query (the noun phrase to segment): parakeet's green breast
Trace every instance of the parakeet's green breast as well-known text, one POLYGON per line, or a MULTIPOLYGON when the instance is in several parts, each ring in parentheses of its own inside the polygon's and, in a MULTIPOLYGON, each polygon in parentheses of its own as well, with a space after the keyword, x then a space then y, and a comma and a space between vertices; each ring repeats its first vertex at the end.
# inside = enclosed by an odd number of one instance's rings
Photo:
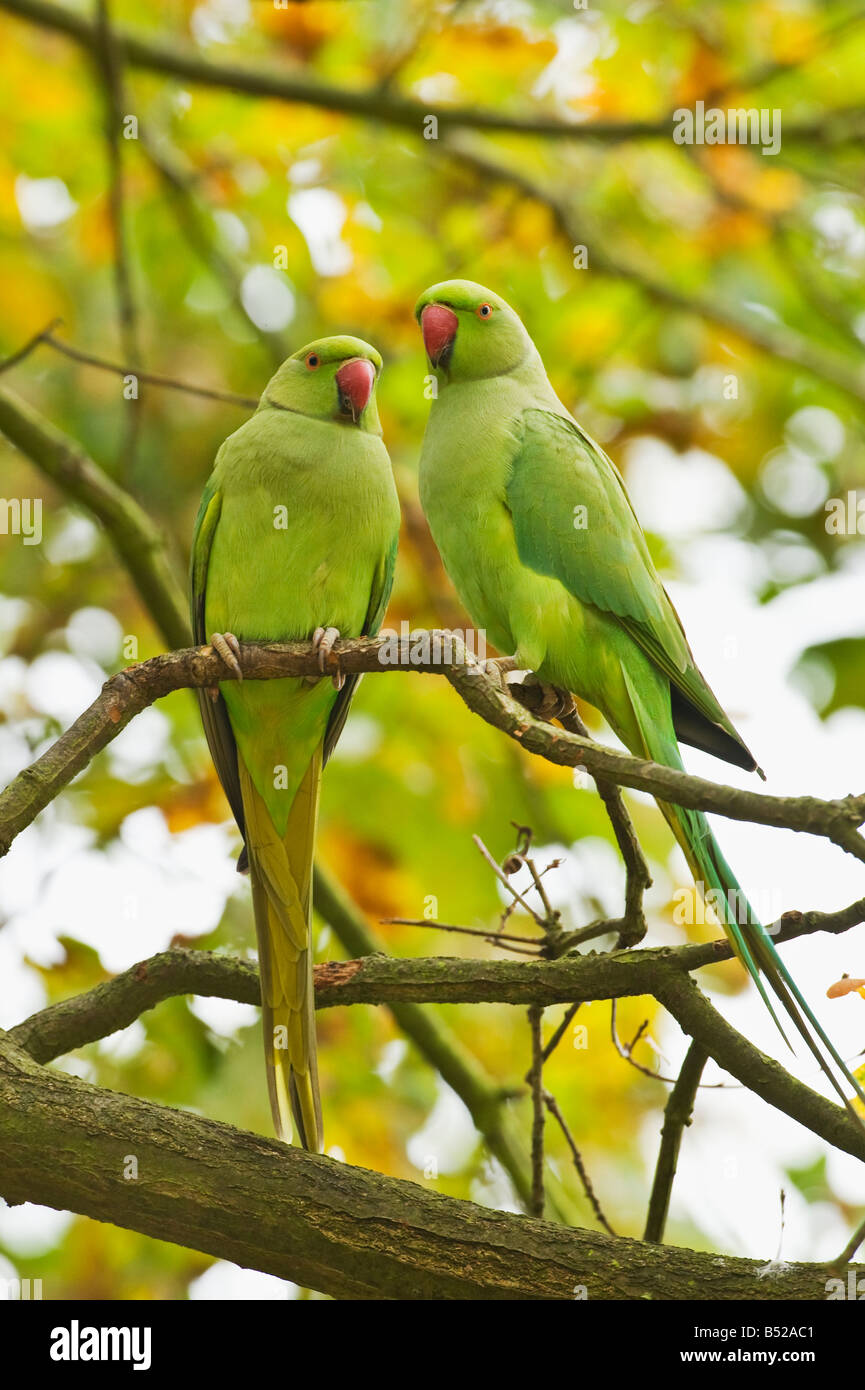
MULTIPOLYGON (((207 632, 230 631, 242 640, 303 640, 319 626, 335 626, 345 638, 363 633, 376 587, 382 586, 382 557, 392 551, 399 522, 399 510, 388 455, 379 437, 352 427, 277 410, 260 411, 224 443, 212 479, 223 500, 212 547, 207 580, 205 618, 207 632)), ((278 828, 283 827, 293 794, 325 729, 336 694, 330 682, 289 681, 225 683, 221 686, 241 754, 278 828)))

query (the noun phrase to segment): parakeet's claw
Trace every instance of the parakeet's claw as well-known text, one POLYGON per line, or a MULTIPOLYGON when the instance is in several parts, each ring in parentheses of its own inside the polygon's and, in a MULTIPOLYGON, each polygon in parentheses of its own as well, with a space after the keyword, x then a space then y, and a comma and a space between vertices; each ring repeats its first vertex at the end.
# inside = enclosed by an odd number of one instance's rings
POLYGON ((507 687, 506 675, 519 669, 515 655, 496 658, 488 658, 483 663, 484 673, 490 676, 504 691, 507 687))
POLYGON ((314 649, 316 653, 319 669, 323 674, 327 674, 328 659, 335 643, 340 638, 339 630, 334 627, 320 627, 315 629, 312 640, 314 649))
MULTIPOLYGON (((238 640, 234 634, 230 633, 215 633, 211 635, 210 644, 231 672, 240 681, 244 680, 239 660, 240 648, 238 640)), ((214 704, 220 697, 219 686, 207 687, 207 693, 214 704)))
POLYGON ((335 670, 331 664, 331 657, 334 645, 340 639, 340 631, 334 627, 318 627, 315 631, 312 638, 313 646, 316 652, 319 669, 323 674, 330 674, 333 686, 337 690, 341 690, 345 682, 345 675, 339 668, 337 656, 335 670))
POLYGON ((535 673, 530 673, 520 682, 512 683, 509 688, 514 697, 534 714, 538 718, 547 721, 554 719, 561 719, 574 712, 575 707, 573 699, 568 691, 541 681, 535 673))
POLYGON ((222 633, 216 632, 211 635, 210 644, 219 655, 226 666, 239 681, 243 681, 243 675, 239 660, 240 656, 240 645, 236 636, 230 632, 222 633))

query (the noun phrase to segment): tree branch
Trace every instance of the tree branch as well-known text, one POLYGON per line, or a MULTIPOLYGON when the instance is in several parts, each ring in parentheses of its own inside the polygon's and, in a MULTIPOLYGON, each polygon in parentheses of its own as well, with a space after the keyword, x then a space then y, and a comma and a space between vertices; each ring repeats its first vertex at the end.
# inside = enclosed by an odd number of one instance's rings
MULTIPOLYGON (((725 939, 703 945, 625 951, 532 963, 439 957, 402 959, 379 955, 319 965, 315 970, 316 1008, 358 1004, 386 1004, 410 1035, 418 1022, 410 1010, 420 1015, 421 1026, 435 1031, 438 1023, 419 1006, 430 1003, 505 1003, 541 1007, 652 994, 719 1065, 761 1097, 837 1147, 865 1160, 865 1133, 843 1109, 813 1091, 756 1048, 727 1023, 695 985, 688 972, 733 955, 725 939)), ((10 1038, 43 1063, 129 1025, 143 1012, 167 998, 188 993, 260 1003, 257 972, 247 961, 191 950, 166 951, 79 996, 51 1005, 10 1030, 10 1038)), ((532 1184, 523 1149, 517 1152, 499 1114, 500 1094, 459 1047, 434 1037, 428 1054, 443 1076, 461 1094, 495 1153, 498 1146, 518 1173, 520 1194, 528 1202, 532 1184)), ((777 934, 780 942, 803 934, 804 915, 777 934)), ((339 917, 327 902, 324 914, 328 921, 339 917)))
POLYGON ((115 363, 77 348, 55 336, 53 330, 62 320, 56 319, 35 334, 17 351, 0 363, 0 374, 4 374, 31 354, 37 347, 44 344, 73 361, 119 376, 135 375, 139 381, 165 389, 233 405, 248 410, 255 410, 259 403, 257 398, 182 381, 168 375, 146 371, 128 364, 115 363))
POLYGON ((544 1175, 544 1108, 542 1024, 543 1010, 540 1005, 531 1004, 528 1010, 528 1019, 531 1043, 531 1063, 529 1074, 532 1102, 531 1158, 532 1164, 532 1183, 530 1215, 543 1218, 545 1202, 544 1175))
POLYGON ((133 497, 110 478, 80 446, 13 393, 0 388, 0 431, 34 462, 44 474, 72 498, 88 509, 104 526, 118 554, 168 646, 184 646, 191 637, 185 602, 168 555, 167 538, 133 497))
MULTIPOLYGON (((175 35, 168 42, 118 26, 114 29, 116 49, 124 63, 177 78, 184 82, 303 105, 408 129, 421 136, 428 116, 435 116, 441 131, 462 128, 566 140, 593 140, 610 143, 649 138, 672 138, 673 113, 656 120, 602 120, 566 122, 552 116, 504 112, 476 107, 433 106, 371 86, 365 89, 349 89, 287 75, 272 68, 227 63, 206 59, 175 35)), ((89 51, 97 41, 94 23, 70 9, 46 0, 0 0, 0 8, 44 28, 61 32, 89 51)), ((857 107, 833 112, 824 119, 803 119, 785 123, 785 139, 821 143, 841 143, 856 139, 861 132, 861 111, 857 107)))
POLYGON ((430 1299, 573 1299, 580 1285, 591 1300, 653 1298, 798 1299, 824 1299, 827 1268, 817 1265, 783 1265, 772 1279, 761 1278, 760 1262, 726 1257, 721 1268, 712 1254, 642 1244, 483 1208, 251 1134, 183 1112, 100 1089, 39 1065, 0 1033, 0 1194, 12 1204, 30 1201, 75 1212, 288 1279, 339 1298, 430 1299))
MULTIPOLYGON (((522 1203, 528 1209, 531 1193, 531 1168, 524 1140, 505 1104, 508 1096, 464 1046, 454 1032, 421 1002, 410 1000, 391 1000, 387 1005, 396 1023, 430 1065, 461 1098, 487 1148, 507 1172, 522 1203)), ((314 874, 314 906, 331 928, 346 951, 371 963, 385 958, 381 940, 372 932, 359 910, 330 874, 317 863, 314 874)), ((327 1007, 328 994, 351 978, 355 962, 316 965, 316 1007, 327 1007)), ((580 1221, 578 1212, 565 1185, 551 1174, 547 1184, 548 1213, 569 1225, 580 1221)), ((331 1001, 340 1003, 338 994, 331 1001)))
POLYGON ((658 986, 655 996, 675 1018, 684 1033, 698 1041, 719 1065, 755 1094, 798 1121, 827 1142, 865 1162, 865 1129, 845 1110, 813 1092, 795 1079, 777 1062, 765 1056, 733 1028, 713 1006, 690 977, 679 972, 671 972, 658 986))
POLYGON ((646 1242, 660 1243, 663 1239, 684 1129, 691 1124, 693 1108, 701 1077, 708 1055, 702 1045, 694 1039, 690 1046, 678 1076, 666 1104, 659 1152, 651 1194, 644 1236, 646 1242))
MULTIPOLYGON (((778 797, 717 784, 668 767, 633 757, 538 720, 504 690, 471 655, 457 634, 434 631, 415 635, 412 644, 385 637, 344 640, 334 646, 329 668, 349 674, 404 670, 445 676, 470 709, 534 754, 560 766, 579 767, 617 784, 641 790, 667 801, 736 819, 823 836, 865 862, 865 840, 857 832, 865 817, 865 794, 826 802, 812 797, 778 797), (418 656, 418 641, 430 655, 418 656)), ((16 777, 0 796, 0 855, 7 852, 16 835, 144 708, 180 688, 207 688, 232 678, 214 649, 207 646, 171 652, 129 667, 108 679, 97 699, 36 762, 16 777)), ((320 674, 317 656, 310 642, 241 644, 241 664, 245 679, 267 679, 320 674)), ((4 428, 4 393, 0 392, 0 428, 4 428)))
MULTIPOLYGON (((105 91, 105 135, 109 178, 108 201, 113 243, 114 273, 119 333, 122 354, 127 362, 137 362, 141 357, 137 315, 127 237, 125 211, 125 187, 121 128, 123 121, 123 71, 112 28, 109 0, 96 0, 94 60, 105 91)), ((141 400, 137 393, 123 403, 128 407, 121 454, 124 474, 128 477, 133 473, 141 420, 141 400)))
POLYGON ((283 333, 263 328, 246 312, 242 297, 242 272, 238 270, 233 258, 221 248, 216 237, 211 214, 200 206, 194 185, 193 176, 168 149, 168 142, 164 135, 155 141, 147 132, 141 132, 140 141, 143 152, 162 184, 175 219, 190 248, 214 278, 223 286, 242 321, 254 332, 274 366, 278 366, 290 355, 291 349, 283 333))
MULTIPOLYGON (((647 925, 643 908, 643 893, 653 885, 647 863, 619 787, 614 781, 602 776, 596 779, 597 789, 606 809, 626 869, 625 907, 623 916, 618 926, 618 944, 619 948, 637 945, 646 934, 647 925)), ((587 729, 575 710, 561 720, 563 728, 586 739, 590 736, 587 729)))
POLYGON ((516 168, 504 164, 462 140, 449 140, 444 147, 454 160, 484 178, 516 189, 523 197, 548 207, 569 253, 574 246, 585 245, 590 248, 590 267, 605 275, 629 281, 655 303, 696 316, 731 332, 774 357, 803 369, 840 390, 860 404, 865 402, 865 369, 855 357, 805 337, 788 326, 773 325, 755 317, 747 317, 727 302, 683 290, 657 276, 650 266, 610 249, 611 237, 605 229, 590 227, 574 208, 549 187, 516 168))
MULTIPOLYGON (((222 63, 207 59, 175 40, 169 43, 118 27, 112 29, 117 60, 194 83, 311 106, 422 133, 430 116, 436 119, 440 136, 462 130, 610 143, 650 138, 672 139, 673 113, 657 120, 565 122, 555 118, 453 106, 435 107, 373 87, 363 90, 344 89, 259 68, 222 63)), ((809 341, 792 330, 745 317, 722 303, 686 293, 657 278, 650 268, 606 251, 608 236, 591 237, 593 265, 603 272, 633 281, 655 301, 718 324, 773 355, 809 371, 861 403, 865 400, 865 370, 845 354, 809 341)), ((573 211, 551 192, 515 170, 456 144, 438 139, 428 142, 489 177, 521 189, 525 195, 547 204, 571 246, 589 243, 585 229, 577 226, 573 211)), ((94 24, 71 10, 44 0, 0 0, 0 8, 38 25, 64 33, 88 51, 97 51, 100 37, 94 24)), ((858 108, 831 112, 820 118, 785 123, 785 140, 831 144, 862 139, 862 113, 858 108)))
MULTIPOLYGON (((448 957, 397 959, 383 955, 356 908, 327 875, 315 881, 315 905, 356 959, 315 965, 315 1007, 324 1008, 357 1003, 388 1004, 402 1023, 423 1003, 474 1003, 549 1004, 651 993, 658 966, 686 973, 733 958, 733 950, 725 937, 704 944, 591 956, 577 955, 550 963, 554 968, 527 976, 514 971, 512 962, 457 960, 448 957), (627 975, 615 968, 611 974, 606 963, 623 961, 627 975)), ((9 1031, 11 1036, 38 1061, 44 1063, 128 1026, 142 1013, 173 996, 189 993, 259 1005, 260 999, 257 968, 251 963, 231 956, 185 948, 173 948, 156 955, 84 993, 48 1006, 9 1031)), ((789 913, 775 939, 780 944, 817 931, 840 932, 865 920, 865 898, 836 914, 789 913)), ((453 1062, 442 1055, 438 1059, 453 1085, 453 1062)), ((546 1060, 562 1035, 558 1028, 543 1052, 546 1060)), ((470 1087, 485 1095, 490 1088, 473 1077, 470 1087)))
MULTIPOLYGON (((199 85, 229 90, 242 95, 269 98, 393 125, 422 135, 425 119, 434 115, 441 130, 460 127, 568 139, 596 139, 608 142, 670 134, 673 120, 564 122, 555 117, 516 114, 459 106, 431 106, 374 86, 363 89, 347 89, 286 74, 266 67, 234 64, 204 58, 175 34, 168 42, 118 26, 114 29, 117 52, 125 63, 199 85)), ((46 29, 59 31, 89 51, 98 43, 94 23, 66 7, 43 0, 0 0, 0 8, 46 29)))

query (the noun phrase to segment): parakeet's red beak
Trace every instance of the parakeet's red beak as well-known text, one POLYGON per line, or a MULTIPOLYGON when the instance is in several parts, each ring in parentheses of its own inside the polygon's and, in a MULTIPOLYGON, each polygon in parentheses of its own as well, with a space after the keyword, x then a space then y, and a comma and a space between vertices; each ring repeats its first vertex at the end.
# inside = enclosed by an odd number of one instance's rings
POLYGON ((336 381, 339 395, 340 409, 343 414, 348 415, 356 422, 365 408, 370 398, 375 380, 375 369, 372 363, 364 358, 354 358, 344 363, 336 373, 336 381))
POLYGON ((456 336, 458 321, 456 314, 447 306, 440 304, 429 304, 424 307, 421 316, 421 325, 425 349, 431 363, 435 367, 446 366, 456 336))

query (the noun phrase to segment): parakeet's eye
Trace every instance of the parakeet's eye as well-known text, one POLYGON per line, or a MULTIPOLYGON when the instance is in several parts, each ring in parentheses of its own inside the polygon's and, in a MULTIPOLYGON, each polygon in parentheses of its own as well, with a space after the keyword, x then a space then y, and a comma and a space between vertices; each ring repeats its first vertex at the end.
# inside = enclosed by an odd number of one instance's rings
POLYGON ((318 354, 313 352, 306 357, 306 365, 311 370, 316 370, 320 364, 320 358, 318 354))
POLYGON ((488 303, 483 303, 476 309, 477 316, 482 319, 487 319, 491 317, 493 311, 492 306, 488 303))

